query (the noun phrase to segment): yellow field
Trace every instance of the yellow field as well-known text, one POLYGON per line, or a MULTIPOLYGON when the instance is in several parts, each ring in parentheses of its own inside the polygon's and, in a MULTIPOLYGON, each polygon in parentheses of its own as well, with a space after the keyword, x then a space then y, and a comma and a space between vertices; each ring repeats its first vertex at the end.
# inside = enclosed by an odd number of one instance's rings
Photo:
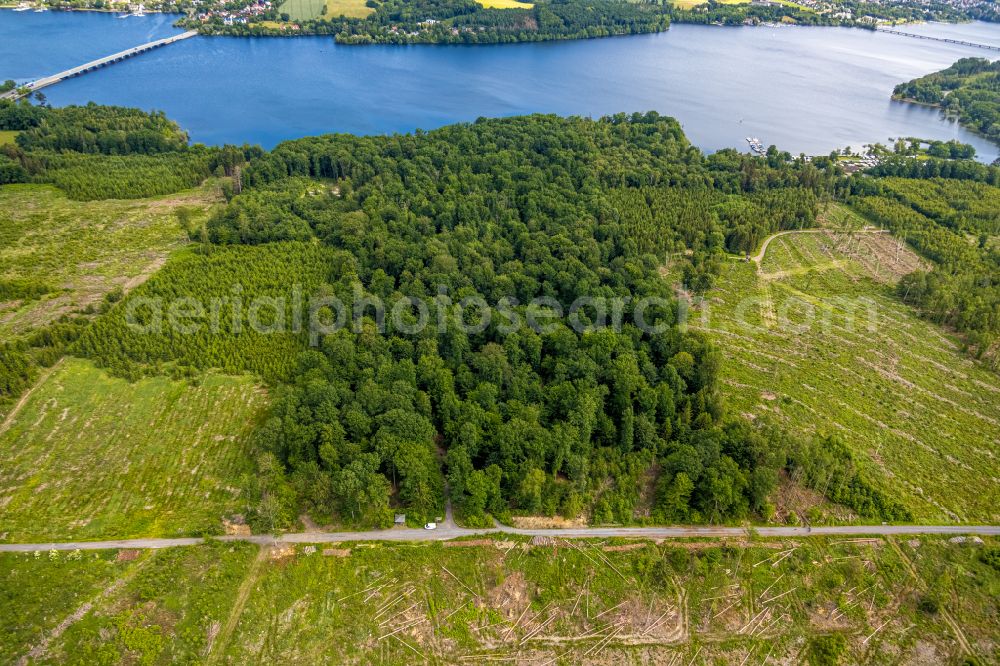
MULTIPOLYGON (((708 0, 672 0, 672 4, 678 8, 688 10, 700 5, 706 4, 708 0)), ((776 0, 783 5, 803 10, 808 8, 790 0, 776 0)), ((744 4, 749 4, 751 0, 717 0, 721 4, 729 5, 744 4)))
POLYGON ((342 15, 351 18, 365 18, 375 10, 369 7, 365 6, 365 0, 326 0, 326 17, 338 17, 342 15))
MULTIPOLYGON (((673 5, 681 9, 691 9, 697 6, 707 4, 707 0, 672 0, 673 5)), ((751 0, 717 0, 721 4, 728 4, 732 5, 737 4, 748 4, 751 0)))
POLYGON ((519 2, 516 0, 476 0, 480 5, 487 8, 504 9, 532 9, 535 4, 527 2, 519 2))

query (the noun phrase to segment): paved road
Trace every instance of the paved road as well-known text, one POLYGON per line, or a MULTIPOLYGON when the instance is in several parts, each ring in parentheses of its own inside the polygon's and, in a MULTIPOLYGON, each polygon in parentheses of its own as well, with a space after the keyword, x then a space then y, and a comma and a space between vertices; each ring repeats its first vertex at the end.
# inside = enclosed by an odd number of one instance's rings
MULTIPOLYGON (((519 529, 507 527, 479 530, 444 526, 434 531, 408 528, 351 532, 304 532, 278 535, 228 536, 201 538, 147 538, 100 541, 21 544, 0 544, 0 552, 26 552, 54 550, 91 550, 129 548, 138 549, 152 549, 196 545, 213 539, 226 542, 243 541, 266 545, 289 543, 325 543, 359 541, 438 541, 470 536, 494 534, 506 534, 568 538, 601 538, 616 537, 646 539, 657 539, 703 537, 744 537, 749 535, 748 529, 740 527, 690 527, 519 529)), ((757 527, 751 529, 756 535, 767 537, 846 536, 937 535, 984 535, 1000 536, 1000 526, 976 526, 954 525, 935 526, 917 525, 874 525, 870 526, 820 526, 809 529, 804 527, 757 527)))

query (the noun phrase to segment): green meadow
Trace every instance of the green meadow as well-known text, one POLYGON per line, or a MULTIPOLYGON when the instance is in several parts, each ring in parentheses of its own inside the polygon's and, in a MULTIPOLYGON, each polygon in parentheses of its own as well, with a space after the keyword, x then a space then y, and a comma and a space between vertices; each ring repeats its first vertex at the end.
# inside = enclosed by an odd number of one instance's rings
POLYGON ((363 18, 375 11, 365 5, 365 0, 287 0, 278 7, 280 12, 287 13, 292 21, 303 21, 324 18, 336 18, 342 15, 351 18, 363 18))
POLYGON ((195 218, 201 215, 219 198, 216 188, 209 186, 169 196, 132 200, 73 201, 55 187, 41 185, 6 185, 0 189, 0 282, 36 282, 42 295, 0 303, 0 338, 8 338, 43 326, 62 316, 98 304, 105 295, 116 289, 129 290, 143 281, 163 264, 168 254, 187 239, 176 216, 179 209, 188 209, 195 218))
POLYGON ((67 357, 24 397, 22 406, 0 426, 0 532, 6 542, 60 541, 149 536, 180 536, 223 532, 222 518, 241 510, 240 482, 252 465, 247 440, 267 403, 267 394, 252 379, 208 373, 193 380, 175 381, 160 376, 131 382, 111 377, 87 361, 67 357))

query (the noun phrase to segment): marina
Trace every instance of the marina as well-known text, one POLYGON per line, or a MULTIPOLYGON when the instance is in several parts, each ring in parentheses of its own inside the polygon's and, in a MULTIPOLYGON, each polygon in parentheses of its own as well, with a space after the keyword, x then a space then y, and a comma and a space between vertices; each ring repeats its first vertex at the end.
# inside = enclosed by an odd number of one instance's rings
POLYGON ((755 137, 747 137, 746 140, 750 147, 751 151, 757 154, 762 155, 766 154, 767 150, 762 143, 759 138, 755 137))

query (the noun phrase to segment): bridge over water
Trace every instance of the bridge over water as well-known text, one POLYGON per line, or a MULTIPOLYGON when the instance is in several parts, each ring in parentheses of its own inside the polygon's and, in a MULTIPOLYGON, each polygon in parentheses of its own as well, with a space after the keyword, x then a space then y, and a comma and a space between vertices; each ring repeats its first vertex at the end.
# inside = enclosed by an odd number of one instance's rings
POLYGON ((1000 46, 989 44, 983 44, 966 41, 940 37, 923 35, 884 28, 878 28, 878 32, 903 36, 912 38, 928 40, 948 43, 991 50, 1000 51, 1000 46))
POLYGON ((0 96, 0 98, 14 99, 34 92, 40 89, 86 73, 127 59, 148 51, 168 45, 198 35, 197 31, 192 30, 166 38, 149 42, 114 54, 91 61, 84 64, 32 82, 19 87, 0 96))

